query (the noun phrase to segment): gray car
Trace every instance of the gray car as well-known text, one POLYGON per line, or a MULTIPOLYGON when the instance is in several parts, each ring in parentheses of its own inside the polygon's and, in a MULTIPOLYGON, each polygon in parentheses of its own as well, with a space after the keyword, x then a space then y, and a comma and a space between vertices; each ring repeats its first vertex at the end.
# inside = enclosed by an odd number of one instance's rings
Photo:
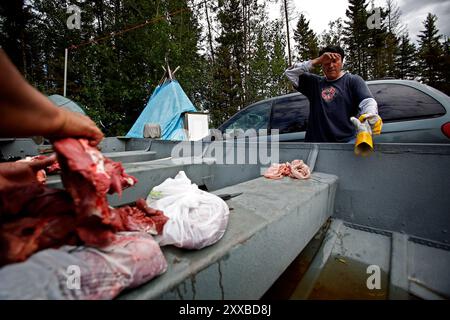
MULTIPOLYGON (((381 135, 375 137, 375 142, 404 143, 450 143, 450 97, 431 87, 416 81, 404 80, 378 80, 366 82, 378 104, 379 113, 384 123, 381 135)), ((267 129, 269 133, 274 129, 278 129, 280 134, 280 141, 304 141, 309 115, 309 101, 305 96, 299 93, 293 93, 264 100, 253 104, 240 111, 218 128, 226 137, 239 136, 249 129, 267 129)))

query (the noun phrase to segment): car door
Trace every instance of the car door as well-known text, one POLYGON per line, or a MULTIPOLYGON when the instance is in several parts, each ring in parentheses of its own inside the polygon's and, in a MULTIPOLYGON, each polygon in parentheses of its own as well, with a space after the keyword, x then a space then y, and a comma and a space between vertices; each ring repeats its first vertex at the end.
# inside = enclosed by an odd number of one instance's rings
POLYGON ((270 124, 271 134, 274 134, 274 130, 279 130, 279 137, 280 141, 304 141, 309 117, 309 101, 304 95, 300 94, 290 95, 276 100, 272 108, 271 125, 270 124))
POLYGON ((429 143, 448 142, 441 130, 443 120, 441 118, 446 112, 442 104, 431 96, 420 90, 411 86, 401 84, 389 83, 379 83, 377 84, 369 84, 369 88, 378 104, 379 113, 383 121, 383 125, 382 134, 374 137, 374 142, 413 143, 429 143))

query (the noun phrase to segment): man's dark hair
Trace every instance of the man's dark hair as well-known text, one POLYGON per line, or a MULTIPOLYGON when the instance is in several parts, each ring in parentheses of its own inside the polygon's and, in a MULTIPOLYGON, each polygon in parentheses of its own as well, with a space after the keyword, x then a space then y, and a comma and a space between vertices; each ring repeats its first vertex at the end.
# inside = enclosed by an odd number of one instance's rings
POLYGON ((319 51, 319 56, 320 56, 326 52, 337 53, 341 55, 341 59, 343 62, 344 58, 344 50, 339 46, 327 46, 323 48, 319 51))

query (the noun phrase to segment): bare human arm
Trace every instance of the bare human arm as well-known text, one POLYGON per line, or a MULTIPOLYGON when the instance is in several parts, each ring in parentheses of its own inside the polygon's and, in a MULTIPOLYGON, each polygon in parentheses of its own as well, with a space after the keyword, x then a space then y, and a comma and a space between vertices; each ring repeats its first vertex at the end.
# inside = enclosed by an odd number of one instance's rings
POLYGON ((321 56, 311 60, 311 62, 313 66, 320 65, 328 64, 332 62, 335 62, 341 59, 341 58, 340 54, 336 53, 324 52, 321 56))
POLYGON ((103 136, 101 131, 89 117, 57 107, 48 99, 25 80, 8 58, 4 51, 0 48, 0 136, 11 136, 24 137, 36 135, 41 135, 53 139, 61 137, 74 137, 85 138, 89 140, 91 145, 96 145, 102 140, 103 136))
POLYGON ((285 70, 285 75, 293 84, 295 88, 299 87, 299 76, 306 72, 310 72, 313 67, 319 65, 326 65, 332 62, 340 61, 341 57, 338 53, 334 53, 326 52, 319 57, 306 61, 302 62, 298 62, 293 65, 285 70))

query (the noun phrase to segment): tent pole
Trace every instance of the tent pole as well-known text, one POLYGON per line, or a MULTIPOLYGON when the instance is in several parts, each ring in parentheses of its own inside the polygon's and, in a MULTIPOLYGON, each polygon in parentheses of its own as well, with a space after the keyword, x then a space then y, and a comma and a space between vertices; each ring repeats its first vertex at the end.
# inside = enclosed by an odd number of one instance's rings
POLYGON ((177 66, 175 70, 172 72, 172 76, 174 77, 176 72, 177 72, 180 67, 181 66, 177 66))
POLYGON ((172 76, 172 72, 171 72, 169 64, 167 62, 167 67, 170 80, 173 80, 172 76))

